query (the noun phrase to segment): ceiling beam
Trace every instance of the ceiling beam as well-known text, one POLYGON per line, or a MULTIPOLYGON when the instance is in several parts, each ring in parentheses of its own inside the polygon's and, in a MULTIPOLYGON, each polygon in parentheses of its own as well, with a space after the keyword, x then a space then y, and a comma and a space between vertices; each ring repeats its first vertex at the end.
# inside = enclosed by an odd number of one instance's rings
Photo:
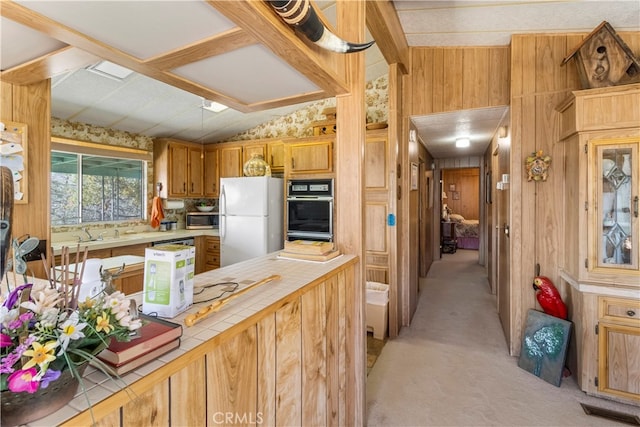
POLYGON ((59 74, 71 71, 88 66, 99 61, 99 58, 94 55, 72 46, 68 46, 47 54, 35 59, 1 72, 0 77, 3 81, 18 85, 30 85, 47 79, 59 74))
POLYGON ((170 73, 159 70, 146 64, 141 60, 137 58, 70 28, 12 1, 2 1, 2 7, 0 7, 0 15, 8 19, 12 20, 72 46, 76 47, 92 54, 99 58, 112 62, 149 77, 200 96, 210 100, 219 102, 241 112, 251 112, 252 110, 243 102, 170 73))
POLYGON ((404 32, 393 4, 390 0, 366 1, 366 18, 367 26, 388 64, 398 64, 402 73, 406 74, 409 67, 409 49, 404 32))
POLYGON ((248 1, 208 0, 209 4, 243 29, 251 34, 262 44, 327 93, 325 98, 347 93, 348 87, 345 81, 334 71, 336 63, 331 56, 339 54, 324 51, 320 53, 312 49, 299 38, 291 28, 280 19, 265 1, 248 1))
POLYGON ((326 98, 347 92, 344 84, 332 71, 331 60, 323 60, 324 52, 318 52, 301 41, 288 26, 281 21, 263 1, 235 2, 222 1, 221 8, 231 15, 255 15, 248 19, 235 18, 243 24, 250 27, 250 32, 242 28, 237 28, 193 44, 147 60, 140 59, 88 36, 14 2, 3 0, 0 15, 70 45, 70 47, 48 54, 24 64, 2 72, 1 76, 6 82, 22 85, 49 78, 60 72, 74 70, 102 60, 107 60, 159 81, 228 106, 238 111, 246 113, 326 98), (177 67, 265 40, 265 45, 317 85, 320 90, 284 98, 249 104, 174 74, 170 71, 177 67))
POLYGON ((225 32, 197 42, 189 46, 183 46, 169 52, 144 61, 146 65, 162 70, 168 70, 213 56, 215 56, 235 50, 249 45, 256 44, 257 40, 251 35, 241 28, 234 28, 225 32))

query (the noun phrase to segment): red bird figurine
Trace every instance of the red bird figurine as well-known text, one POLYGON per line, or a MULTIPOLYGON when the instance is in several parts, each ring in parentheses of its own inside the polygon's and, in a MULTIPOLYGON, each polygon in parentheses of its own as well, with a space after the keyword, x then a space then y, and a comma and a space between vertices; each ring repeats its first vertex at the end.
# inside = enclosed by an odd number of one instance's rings
POLYGON ((538 276, 534 278, 533 284, 533 288, 536 292, 536 298, 545 313, 565 320, 567 319, 567 308, 562 299, 559 292, 550 279, 544 276, 538 276))

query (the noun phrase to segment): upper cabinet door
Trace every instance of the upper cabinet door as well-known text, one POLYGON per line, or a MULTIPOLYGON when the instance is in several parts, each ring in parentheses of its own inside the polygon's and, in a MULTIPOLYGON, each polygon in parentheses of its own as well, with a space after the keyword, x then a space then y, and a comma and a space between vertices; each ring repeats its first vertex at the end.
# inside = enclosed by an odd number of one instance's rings
POLYGON ((187 191, 189 196, 194 197, 201 197, 203 194, 203 152, 202 147, 189 147, 189 166, 188 170, 189 178, 187 191))
POLYGON ((187 197, 188 175, 188 171, 189 151, 188 146, 174 143, 170 143, 168 159, 169 163, 169 197, 187 197))
POLYGON ((219 193, 219 158, 218 160, 219 150, 216 148, 210 147, 206 147, 204 151, 204 187, 203 192, 205 197, 218 197, 219 193))
POLYGON ((321 142, 294 143, 288 144, 289 174, 301 173, 329 173, 333 171, 333 160, 332 141, 319 141, 321 142))
POLYGON ((639 138, 619 138, 621 139, 590 140, 590 157, 589 161, 591 176, 590 182, 594 184, 591 193, 593 199, 588 204, 593 207, 590 221, 595 240, 591 246, 593 250, 590 265, 592 272, 605 272, 610 270, 633 271, 638 272, 640 261, 638 246, 640 233, 638 216, 639 178, 639 138))
POLYGON ((232 146, 220 148, 219 153, 219 168, 220 178, 227 177, 243 177, 242 168, 243 164, 242 149, 242 145, 237 146, 232 146))

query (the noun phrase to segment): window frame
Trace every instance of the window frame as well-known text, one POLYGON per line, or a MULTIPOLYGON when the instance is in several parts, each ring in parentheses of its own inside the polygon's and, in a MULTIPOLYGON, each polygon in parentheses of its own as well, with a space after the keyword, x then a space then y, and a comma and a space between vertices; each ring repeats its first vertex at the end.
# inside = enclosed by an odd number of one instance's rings
POLYGON ((78 169, 79 191, 78 189, 79 205, 79 211, 80 221, 73 224, 57 224, 52 226, 57 227, 80 226, 86 224, 96 224, 113 223, 131 221, 146 221, 148 216, 148 209, 149 197, 148 193, 149 185, 149 179, 148 172, 153 157, 152 152, 135 148, 119 146, 110 146, 90 142, 73 140, 64 138, 52 137, 51 151, 62 152, 79 156, 78 169), (142 195, 142 217, 134 219, 84 222, 81 215, 82 203, 82 163, 81 158, 84 156, 95 156, 128 160, 142 161, 142 186, 143 190, 142 195))

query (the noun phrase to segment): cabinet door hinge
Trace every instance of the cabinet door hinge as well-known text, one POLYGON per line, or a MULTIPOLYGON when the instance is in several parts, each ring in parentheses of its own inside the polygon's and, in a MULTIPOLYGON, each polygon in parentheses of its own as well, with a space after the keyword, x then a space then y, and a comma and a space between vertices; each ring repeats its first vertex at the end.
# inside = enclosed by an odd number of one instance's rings
POLYGON ((587 154, 588 152, 588 146, 586 143, 584 146, 584 153, 587 154))
POLYGON ((597 323, 595 326, 595 334, 598 335, 599 333, 599 326, 597 323))
POLYGON ((584 265, 585 268, 589 268, 589 265, 588 260, 589 259, 585 258, 584 265))
POLYGON ((588 211, 588 201, 585 201, 584 206, 584 210, 587 211, 588 211))
POLYGON ((595 377, 594 379, 594 383, 597 388, 599 385, 598 377, 595 377))

